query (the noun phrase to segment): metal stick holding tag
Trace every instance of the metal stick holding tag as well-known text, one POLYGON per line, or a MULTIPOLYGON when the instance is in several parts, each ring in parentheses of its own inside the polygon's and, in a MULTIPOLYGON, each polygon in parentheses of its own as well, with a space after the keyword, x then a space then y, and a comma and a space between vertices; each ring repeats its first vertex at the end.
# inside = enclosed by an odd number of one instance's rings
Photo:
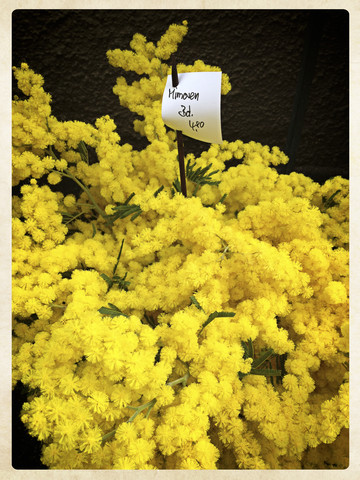
MULTIPOLYGON (((184 160, 184 155, 183 136, 181 130, 176 130, 177 139, 178 155, 180 174, 180 181, 182 194, 186 197, 187 196, 186 181, 185 169, 184 160)), ((172 60, 172 85, 174 88, 178 86, 179 82, 175 59, 173 55, 172 60)))

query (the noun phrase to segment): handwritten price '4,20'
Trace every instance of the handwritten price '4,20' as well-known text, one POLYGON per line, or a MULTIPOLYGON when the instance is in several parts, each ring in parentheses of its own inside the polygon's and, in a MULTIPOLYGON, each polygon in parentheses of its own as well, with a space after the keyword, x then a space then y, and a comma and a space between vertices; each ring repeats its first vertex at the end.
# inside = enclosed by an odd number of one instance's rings
MULTIPOLYGON (((191 113, 191 109, 190 104, 187 108, 185 105, 181 105, 182 109, 177 113, 182 117, 191 117, 194 115, 191 113)), ((189 120, 189 124, 190 128, 192 128, 193 131, 197 131, 199 128, 203 128, 205 124, 203 121, 193 121, 189 120)))

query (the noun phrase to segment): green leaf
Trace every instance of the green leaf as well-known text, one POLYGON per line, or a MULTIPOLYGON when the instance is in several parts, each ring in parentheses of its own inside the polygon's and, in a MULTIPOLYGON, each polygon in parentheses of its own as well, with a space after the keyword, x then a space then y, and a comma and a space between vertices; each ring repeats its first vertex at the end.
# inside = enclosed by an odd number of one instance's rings
POLYGON ((135 196, 135 195, 134 191, 133 193, 131 193, 129 197, 125 200, 124 204, 128 204, 131 199, 135 196))
POLYGON ((175 192, 181 193, 181 186, 178 176, 173 183, 172 185, 173 185, 175 192))
POLYGON ((238 376, 240 380, 244 378, 245 376, 250 375, 260 375, 272 377, 273 376, 282 376, 282 372, 281 370, 269 369, 250 369, 252 370, 248 373, 246 373, 238 372, 238 376))
POLYGON ((191 181, 197 184, 195 191, 202 185, 208 184, 209 185, 219 185, 220 181, 214 181, 211 177, 219 171, 218 169, 208 173, 213 163, 211 163, 205 167, 201 168, 202 167, 195 168, 197 162, 191 163, 191 159, 188 159, 186 166, 186 177, 191 181))
POLYGON ((155 327, 156 329, 156 325, 152 317, 150 316, 145 313, 144 316, 145 319, 147 323, 150 327, 154 329, 155 327))
POLYGON ((247 343, 243 341, 241 341, 241 344, 244 350, 244 353, 243 358, 246 359, 250 357, 250 356, 247 343))
POLYGON ((127 275, 127 271, 124 276, 124 277, 121 278, 117 275, 115 273, 117 269, 121 255, 124 243, 124 239, 123 238, 121 245, 117 258, 116 263, 113 269, 113 275, 112 279, 105 274, 103 273, 99 275, 107 282, 108 286, 108 291, 111 289, 114 284, 118 284, 118 287, 127 291, 127 288, 130 284, 130 282, 125 280, 127 275))
POLYGON ((259 357, 253 361, 252 368, 252 369, 256 369, 273 356, 274 352, 272 349, 270 349, 265 352, 259 357))
POLYGON ((116 206, 112 208, 114 212, 113 214, 109 216, 109 218, 113 224, 117 219, 121 218, 121 219, 126 217, 130 215, 132 215, 131 220, 133 220, 139 215, 142 213, 141 207, 135 204, 130 205, 129 203, 135 194, 136 193, 132 193, 125 201, 124 203, 116 203, 116 206))
POLYGON ((108 303, 109 306, 113 309, 119 312, 120 312, 120 309, 118 307, 111 303, 108 303))
POLYGON ((200 334, 204 328, 212 322, 215 318, 224 317, 234 317, 236 313, 232 312, 219 312, 215 311, 217 312, 212 313, 208 318, 203 324, 201 329, 199 333, 200 334))
POLYGON ((228 194, 226 192, 221 198, 218 203, 223 203, 228 194))
POLYGON ((106 315, 111 317, 124 316, 128 318, 129 318, 129 316, 121 312, 119 308, 114 305, 110 303, 108 303, 108 304, 110 308, 104 307, 102 307, 98 310, 101 314, 106 315))
POLYGON ((282 374, 281 370, 269 369, 257 369, 253 370, 253 368, 250 373, 250 375, 255 375, 274 376, 281 376, 282 374))
POLYGON ((131 282, 125 280, 128 272, 126 272, 124 276, 125 277, 120 278, 119 276, 115 275, 113 278, 114 285, 115 284, 117 284, 119 288, 124 290, 127 291, 129 286, 131 282))
POLYGON ((76 150, 79 154, 80 152, 81 159, 88 164, 89 164, 88 150, 87 150, 85 142, 81 140, 76 150))
POLYGON ((104 279, 108 285, 109 290, 112 287, 113 283, 113 282, 106 274, 102 273, 101 275, 100 273, 100 277, 104 279))
POLYGON ((277 384, 281 384, 282 382, 282 378, 281 378, 284 374, 282 367, 281 361, 281 357, 280 355, 276 355, 275 360, 276 358, 276 369, 281 371, 281 376, 279 376, 276 378, 277 384))
POLYGON ((131 220, 132 221, 136 219, 142 212, 141 208, 139 206, 139 210, 135 213, 132 215, 131 220))
POLYGON ((253 343, 251 338, 249 338, 248 342, 249 356, 252 358, 254 358, 254 350, 253 343))
POLYGON ((136 205, 129 205, 124 203, 124 204, 117 205, 116 207, 112 207, 115 213, 111 215, 110 216, 110 217, 113 222, 119 218, 125 218, 130 215, 134 215, 136 213, 141 214, 142 212, 140 206, 136 205))
POLYGON ((339 189, 335 191, 329 198, 323 197, 323 201, 325 209, 330 208, 336 205, 338 205, 338 202, 334 201, 335 196, 342 191, 339 189))
POLYGON ((193 192, 193 196, 197 196, 196 195, 201 185, 199 184, 201 183, 197 183, 195 188, 193 192))
POLYGON ((154 192, 154 197, 158 197, 157 196, 164 188, 163 184, 158 190, 156 190, 155 194, 154 192))
POLYGON ((115 274, 120 258, 122 252, 124 241, 124 239, 123 239, 121 244, 119 252, 116 263, 113 270, 113 275, 115 274))
POLYGON ((243 341, 241 341, 242 346, 244 350, 244 359, 250 358, 254 358, 254 349, 252 339, 250 338, 247 343, 243 341))

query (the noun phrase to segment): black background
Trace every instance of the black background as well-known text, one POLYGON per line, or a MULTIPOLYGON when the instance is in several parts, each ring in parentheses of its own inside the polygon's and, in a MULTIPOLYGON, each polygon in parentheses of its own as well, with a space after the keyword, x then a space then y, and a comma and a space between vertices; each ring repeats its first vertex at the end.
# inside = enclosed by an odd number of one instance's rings
MULTIPOLYGON (((13 65, 20 66, 20 62, 27 62, 32 69, 44 76, 45 90, 52 94, 52 113, 60 120, 78 120, 93 123, 98 117, 108 114, 115 120, 122 142, 129 142, 137 149, 145 148, 147 141, 132 130, 132 122, 137 116, 120 106, 118 97, 111 92, 118 76, 124 75, 128 82, 138 78, 136 74, 124 72, 109 65, 106 56, 106 50, 118 48, 127 49, 134 33, 142 33, 150 41, 157 42, 170 24, 188 20, 189 31, 180 46, 176 56, 178 62, 191 64, 198 58, 208 64, 218 66, 229 76, 232 87, 230 93, 222 97, 222 132, 224 140, 256 141, 269 146, 277 146, 291 155, 289 169, 305 174, 322 183, 328 178, 337 175, 349 178, 349 15, 345 10, 170 10, 14 10, 12 21, 12 43, 13 65), (294 123, 294 112, 303 109, 303 115, 294 123), (303 63, 305 54, 312 59, 312 67, 303 63), (302 78, 308 79, 308 90, 299 88, 307 82, 299 83, 302 78), (298 141, 291 149, 291 142, 296 137, 298 141), (318 53, 313 39, 318 40, 318 53)), ((27 435, 19 419, 20 406, 26 399, 26 393, 20 383, 14 391, 13 426, 13 467, 19 469, 41 468, 38 442, 27 435)), ((193 152, 198 154, 210 145, 184 137, 185 153, 193 152)), ((18 93, 15 83, 13 93, 18 93)))

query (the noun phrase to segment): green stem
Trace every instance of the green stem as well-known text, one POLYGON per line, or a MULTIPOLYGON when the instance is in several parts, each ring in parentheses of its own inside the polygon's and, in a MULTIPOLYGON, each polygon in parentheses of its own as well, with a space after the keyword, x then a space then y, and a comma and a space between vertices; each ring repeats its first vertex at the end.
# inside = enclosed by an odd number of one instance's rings
MULTIPOLYGON (((155 404, 157 400, 155 398, 150 401, 140 406, 136 407, 129 405, 125 407, 130 409, 135 410, 134 414, 128 419, 126 423, 130 423, 144 410, 148 408, 148 410, 146 413, 145 418, 149 417, 151 410, 155 404)), ((189 372, 187 371, 184 376, 166 384, 168 386, 174 386, 181 383, 186 386, 187 381, 190 376, 189 372)), ((116 434, 117 429, 115 429, 110 432, 106 434, 102 437, 102 445, 116 434)))
POLYGON ((160 78, 163 79, 164 77, 164 75, 162 71, 162 63, 160 63, 160 68, 159 66, 158 71, 160 74, 160 78))
POLYGON ((123 238, 121 245, 119 253, 117 259, 115 266, 113 270, 113 275, 115 275, 118 265, 122 251, 124 242, 124 240, 123 238))
POLYGON ((104 443, 114 436, 117 430, 118 429, 115 429, 110 432, 106 434, 102 437, 102 445, 104 445, 104 443))
POLYGON ((134 414, 127 420, 127 423, 129 423, 133 421, 139 413, 141 413, 144 409, 149 408, 149 410, 147 413, 146 417, 147 419, 152 408, 155 404, 156 402, 156 398, 154 398, 154 399, 138 407, 136 407, 128 406, 127 408, 135 409, 136 410, 134 414))
POLYGON ((166 384, 168 386, 174 386, 181 383, 184 385, 182 386, 186 386, 187 381, 190 376, 189 372, 186 372, 184 376, 166 384))
MULTIPOLYGON (((105 220, 107 225, 110 226, 112 223, 109 219, 107 215, 99 206, 96 202, 89 189, 73 175, 67 170, 64 172, 57 170, 53 170, 51 171, 56 172, 73 180, 88 196, 95 209, 105 220)), ((49 151, 51 156, 56 160, 58 160, 58 159, 54 152, 51 145, 50 147, 49 145, 49 151)))
POLYGON ((80 216, 86 213, 89 213, 87 212, 80 212, 80 213, 74 216, 69 220, 65 222, 65 225, 67 225, 73 221, 80 216))
POLYGON ((111 224, 107 215, 99 206, 96 202, 89 189, 73 175, 67 170, 66 169, 64 174, 64 172, 57 172, 72 179, 78 185, 79 185, 82 190, 86 193, 94 207, 97 212, 103 217, 106 222, 106 224, 110 226, 111 224))
MULTIPOLYGON (((130 423, 135 419, 137 415, 147 408, 148 408, 148 410, 144 418, 148 418, 150 414, 151 410, 155 404, 157 400, 155 398, 150 401, 138 407, 128 406, 125 408, 129 408, 135 410, 135 413, 128 419, 126 423, 130 423)), ((104 435, 101 442, 102 445, 116 434, 117 429, 115 429, 110 432, 104 435)))
POLYGON ((76 205, 77 206, 84 206, 92 208, 94 208, 94 206, 87 203, 81 203, 77 202, 76 205))

